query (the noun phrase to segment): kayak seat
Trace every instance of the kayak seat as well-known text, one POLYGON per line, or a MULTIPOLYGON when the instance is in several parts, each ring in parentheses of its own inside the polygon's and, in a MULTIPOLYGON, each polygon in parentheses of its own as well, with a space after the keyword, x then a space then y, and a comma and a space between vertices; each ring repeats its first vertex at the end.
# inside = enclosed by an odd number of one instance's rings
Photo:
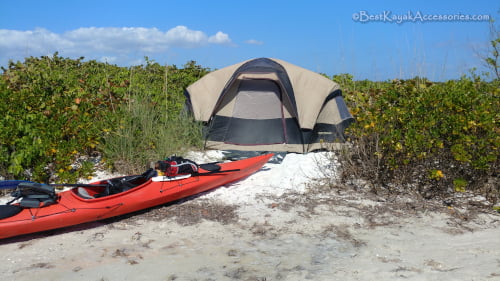
MULTIPOLYGON (((150 167, 147 171, 140 175, 127 176, 118 178, 111 179, 107 180, 107 185, 103 193, 95 195, 95 198, 106 196, 123 192, 129 190, 145 183, 153 177, 156 176, 156 171, 150 167)), ((83 197, 86 195, 80 195, 83 197)))
POLYGON ((86 189, 82 187, 78 187, 77 192, 77 194, 81 197, 85 199, 92 199, 96 197, 90 195, 86 189))

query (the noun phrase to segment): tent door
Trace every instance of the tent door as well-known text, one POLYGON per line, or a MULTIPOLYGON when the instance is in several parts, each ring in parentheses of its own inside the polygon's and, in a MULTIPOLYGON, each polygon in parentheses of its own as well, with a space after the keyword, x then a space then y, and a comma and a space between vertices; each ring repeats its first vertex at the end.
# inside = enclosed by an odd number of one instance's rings
POLYGON ((286 143, 286 129, 283 110, 282 95, 280 88, 274 81, 262 79, 253 79, 251 80, 241 80, 235 98, 232 115, 228 125, 224 142, 229 143, 243 145, 266 144, 277 144, 286 143))

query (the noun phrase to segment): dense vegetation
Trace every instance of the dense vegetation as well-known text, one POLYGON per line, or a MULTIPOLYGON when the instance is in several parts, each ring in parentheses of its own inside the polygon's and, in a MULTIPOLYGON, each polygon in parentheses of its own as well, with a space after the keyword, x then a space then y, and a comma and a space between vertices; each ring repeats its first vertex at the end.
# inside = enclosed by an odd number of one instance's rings
POLYGON ((29 179, 37 181, 72 181, 91 174, 94 166, 89 157, 103 155, 106 163, 118 166, 126 172, 144 168, 148 160, 152 160, 199 145, 200 136, 191 136, 200 130, 190 130, 194 123, 184 121, 180 113, 184 104, 183 89, 209 71, 191 62, 179 69, 175 66, 162 66, 147 59, 147 64, 126 68, 90 60, 62 58, 57 53, 50 57, 44 56, 39 58, 31 57, 22 62, 10 62, 7 69, 3 68, 0 83, 0 111, 2 115, 0 122, 0 175, 10 178, 29 179))
POLYGON ((499 120, 500 94, 499 81, 487 82, 472 73, 471 76, 436 84, 423 78, 374 83, 370 81, 352 81, 351 75, 338 75, 333 78, 343 86, 348 104, 357 121, 347 131, 352 145, 342 158, 344 162, 344 180, 349 180, 352 176, 365 179, 375 184, 389 190, 402 185, 416 190, 427 198, 448 192, 462 192, 466 190, 480 192, 494 201, 498 200, 499 188, 498 179, 500 136, 499 120))
MULTIPOLYGON (((71 181, 90 175, 95 164, 92 160, 98 159, 122 172, 132 173, 141 171, 151 161, 190 149, 201 148, 202 140, 200 126, 183 113, 184 99, 183 92, 186 87, 210 71, 190 61, 180 69, 175 66, 167 67, 146 59, 146 64, 126 68, 90 60, 62 58, 57 53, 52 56, 26 58, 24 62, 11 62, 0 76, 0 109, 2 116, 0 123, 0 175, 7 178, 28 179, 38 181, 71 181)), ((498 178, 500 135, 499 121, 500 93, 498 80, 486 81, 474 74, 438 84, 421 78, 380 82, 354 81, 352 76, 344 74, 332 77, 342 86, 346 101, 357 121, 348 129, 349 149, 342 154, 344 179, 361 178, 388 190, 403 186, 411 188, 429 198, 444 192, 461 192, 466 190, 480 192, 494 201, 498 200, 498 178)))

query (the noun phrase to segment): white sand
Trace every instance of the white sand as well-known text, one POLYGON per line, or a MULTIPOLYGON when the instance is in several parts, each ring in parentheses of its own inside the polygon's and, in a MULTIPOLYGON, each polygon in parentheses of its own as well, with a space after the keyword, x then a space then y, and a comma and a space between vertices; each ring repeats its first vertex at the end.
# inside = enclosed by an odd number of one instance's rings
MULTIPOLYGON (((352 191, 325 190, 311 193, 307 188, 323 175, 319 166, 331 165, 332 161, 326 152, 306 155, 288 154, 282 164, 266 164, 262 170, 243 180, 178 204, 210 203, 237 205, 237 221, 225 224, 212 220, 202 219, 199 223, 179 225, 175 216, 158 221, 151 220, 144 214, 105 223, 98 222, 59 231, 0 241, 0 274, 4 280, 268 280, 500 280, 500 215, 486 213, 467 221, 460 221, 444 212, 412 212, 390 209, 389 203, 359 195, 352 191)), ((188 155, 199 162, 216 160, 221 155, 218 151, 188 155)))

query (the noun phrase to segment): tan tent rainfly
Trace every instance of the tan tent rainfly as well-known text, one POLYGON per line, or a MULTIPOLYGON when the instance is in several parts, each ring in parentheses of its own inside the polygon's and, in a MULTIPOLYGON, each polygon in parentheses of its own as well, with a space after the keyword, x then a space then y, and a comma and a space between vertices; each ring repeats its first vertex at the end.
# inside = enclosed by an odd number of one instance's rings
POLYGON ((343 131, 353 120, 342 97, 339 85, 321 75, 278 59, 259 58, 238 63, 209 73, 186 89, 187 103, 196 120, 205 122, 207 135, 206 147, 212 149, 233 150, 307 152, 319 149, 331 149, 338 143, 344 141, 343 131))

